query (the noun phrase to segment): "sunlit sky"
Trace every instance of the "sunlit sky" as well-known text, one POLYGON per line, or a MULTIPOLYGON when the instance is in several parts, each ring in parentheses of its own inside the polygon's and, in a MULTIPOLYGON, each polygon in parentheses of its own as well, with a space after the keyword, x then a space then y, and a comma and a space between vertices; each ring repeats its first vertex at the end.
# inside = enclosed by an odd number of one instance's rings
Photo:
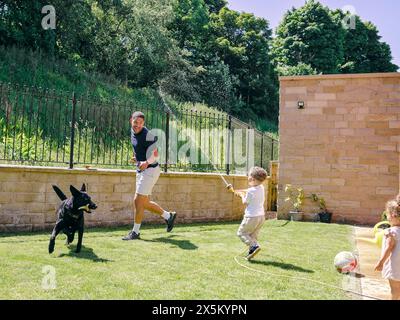
MULTIPOLYGON (((319 1, 332 9, 341 8, 348 6, 352 6, 357 14, 364 20, 370 21, 377 26, 383 41, 387 42, 391 46, 394 63, 400 66, 400 29, 399 24, 400 4, 400 0, 323 0, 319 1)), ((265 18, 270 22, 270 26, 274 31, 280 22, 285 12, 293 7, 299 7, 305 4, 305 0, 228 0, 229 8, 239 11, 252 13, 259 17, 265 18)))

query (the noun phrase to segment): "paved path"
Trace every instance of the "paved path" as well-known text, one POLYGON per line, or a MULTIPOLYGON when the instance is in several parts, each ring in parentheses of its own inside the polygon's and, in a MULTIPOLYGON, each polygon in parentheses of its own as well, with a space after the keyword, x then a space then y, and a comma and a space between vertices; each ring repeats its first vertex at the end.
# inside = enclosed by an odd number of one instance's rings
MULTIPOLYGON (((360 272, 364 277, 361 278, 361 286, 362 294, 386 300, 391 299, 390 288, 388 281, 381 278, 381 273, 373 270, 380 257, 380 248, 376 245, 360 240, 356 240, 357 249, 359 254, 360 264, 360 272)), ((354 233, 356 237, 373 238, 373 228, 355 227, 354 233)), ((365 300, 369 300, 368 298, 364 298, 365 300)))

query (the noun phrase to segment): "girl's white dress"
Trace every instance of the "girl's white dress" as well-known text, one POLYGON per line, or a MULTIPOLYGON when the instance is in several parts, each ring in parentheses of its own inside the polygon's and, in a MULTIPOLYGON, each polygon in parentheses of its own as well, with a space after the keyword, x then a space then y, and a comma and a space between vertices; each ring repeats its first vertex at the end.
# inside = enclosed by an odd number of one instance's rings
POLYGON ((386 248, 387 244, 387 236, 389 233, 393 235, 396 241, 396 244, 389 259, 387 259, 384 265, 382 272, 382 276, 384 279, 400 281, 400 227, 393 227, 385 230, 385 235, 383 240, 382 251, 382 255, 386 248))

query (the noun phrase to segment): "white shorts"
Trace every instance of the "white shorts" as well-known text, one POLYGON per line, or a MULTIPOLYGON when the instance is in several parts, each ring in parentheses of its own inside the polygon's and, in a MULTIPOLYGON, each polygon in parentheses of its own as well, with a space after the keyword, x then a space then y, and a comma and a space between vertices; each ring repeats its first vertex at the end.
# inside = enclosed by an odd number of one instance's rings
POLYGON ((142 172, 137 173, 136 176, 136 194, 144 195, 145 196, 149 196, 152 194, 152 190, 158 179, 161 171, 160 166, 158 166, 154 168, 148 168, 142 172))

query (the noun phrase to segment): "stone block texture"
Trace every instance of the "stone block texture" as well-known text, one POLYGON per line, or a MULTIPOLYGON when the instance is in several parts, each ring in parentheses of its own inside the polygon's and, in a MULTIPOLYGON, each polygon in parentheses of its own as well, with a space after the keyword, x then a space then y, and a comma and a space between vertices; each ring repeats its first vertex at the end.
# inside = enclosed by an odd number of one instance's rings
MULTIPOLYGON (((86 214, 85 223, 88 227, 101 227, 125 225, 133 225, 133 200, 135 192, 135 172, 128 170, 102 170, 91 171, 84 169, 73 169, 12 166, 0 165, 0 232, 47 230, 52 229, 56 220, 56 210, 61 202, 52 189, 53 184, 58 186, 66 195, 70 196, 69 188, 71 184, 80 189, 82 183, 87 184, 88 192, 99 208, 92 214, 86 214)), ((186 223, 204 221, 230 221, 242 219, 244 206, 238 198, 227 192, 224 184, 219 176, 214 174, 172 173, 162 173, 160 178, 153 190, 152 200, 157 201, 165 210, 175 211, 179 214, 177 223, 186 223)), ((237 188, 242 189, 247 187, 247 177, 234 175, 224 177, 237 188)), ((164 223, 159 216, 146 212, 144 223, 164 223)), ((266 195, 268 189, 266 180, 266 195)))
MULTIPOLYGON (((396 196, 399 191, 400 109, 400 73, 386 73, 384 74, 329 75, 290 77, 280 77, 280 156, 278 210, 279 217, 287 217, 290 208, 285 200, 284 186, 290 184, 304 188, 307 194, 315 193, 325 198, 328 208, 333 214, 334 221, 362 224, 373 224, 379 221, 386 202, 396 196), (303 110, 297 107, 297 101, 305 101, 305 106, 303 110)), ((318 209, 311 201, 306 201, 304 211, 310 213, 318 209)))

